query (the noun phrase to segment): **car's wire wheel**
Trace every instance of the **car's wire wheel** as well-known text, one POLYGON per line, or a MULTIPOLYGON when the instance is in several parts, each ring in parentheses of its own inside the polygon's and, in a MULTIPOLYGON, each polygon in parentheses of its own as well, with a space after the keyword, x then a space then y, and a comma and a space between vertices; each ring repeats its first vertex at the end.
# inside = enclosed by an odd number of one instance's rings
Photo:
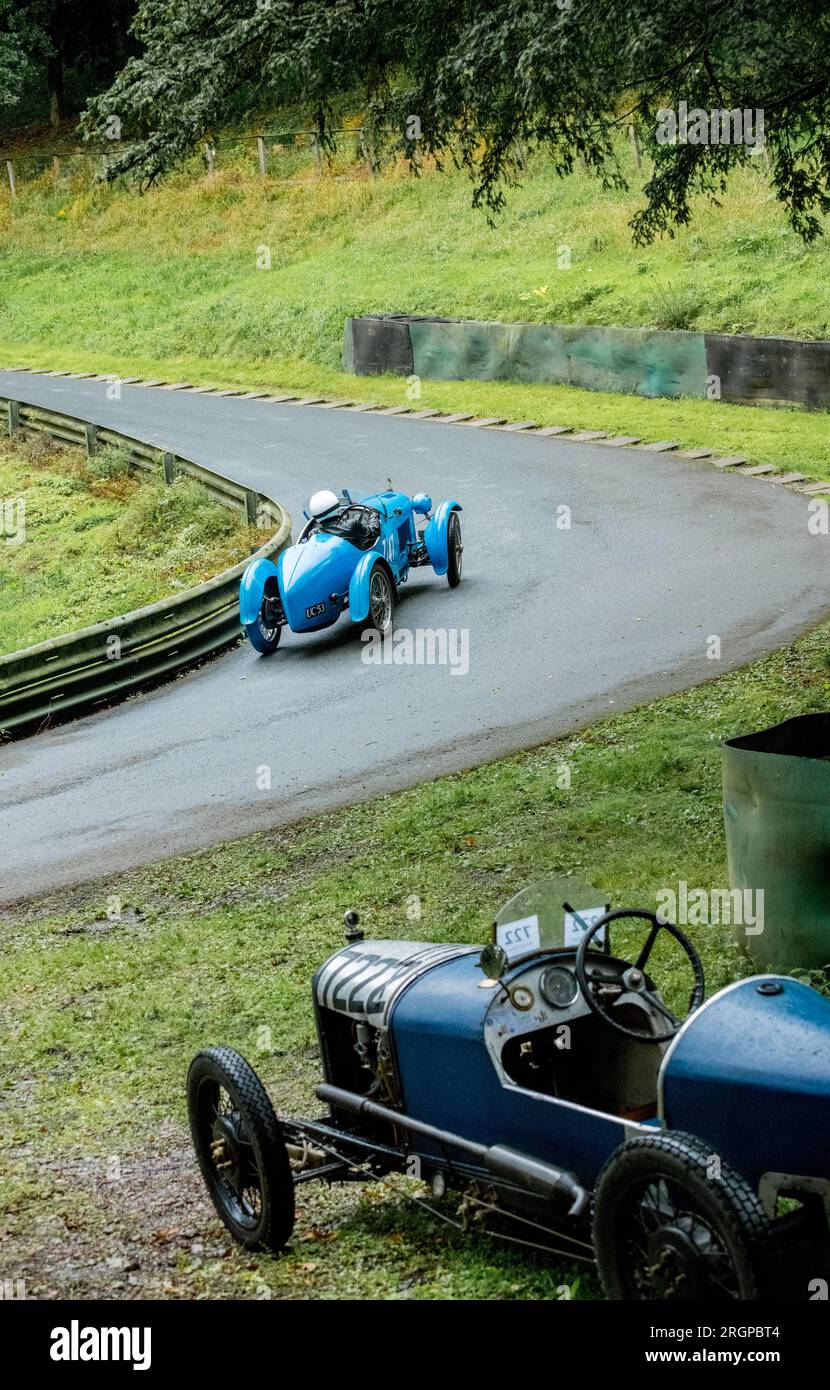
POLYGON ((770 1244, 770 1226, 757 1197, 743 1177, 721 1161, 704 1142, 678 1131, 639 1136, 622 1145, 609 1159, 598 1180, 593 1205, 593 1241, 600 1275, 609 1299, 719 1301, 755 1299, 760 1296, 766 1257, 770 1244))
POLYGON ((370 579, 369 602, 369 611, 366 622, 366 627, 384 636, 391 632, 394 604, 392 582, 385 568, 381 564, 376 564, 370 579))
POLYGON ((460 583, 462 575, 463 549, 460 520, 457 511, 452 511, 449 518, 447 538, 448 548, 448 563, 447 576, 449 587, 455 587, 460 583))
POLYGON ((266 611, 266 606, 264 603, 257 618, 257 624, 263 640, 275 648, 279 642, 281 630, 281 625, 279 622, 269 621, 266 611))
POLYGON ((192 1138, 200 1168, 217 1213, 238 1242, 249 1248, 269 1247, 278 1251, 289 1239, 294 1223, 294 1190, 288 1154, 282 1131, 264 1087, 248 1062, 230 1046, 206 1049, 195 1057, 188 1072, 188 1107, 192 1138))

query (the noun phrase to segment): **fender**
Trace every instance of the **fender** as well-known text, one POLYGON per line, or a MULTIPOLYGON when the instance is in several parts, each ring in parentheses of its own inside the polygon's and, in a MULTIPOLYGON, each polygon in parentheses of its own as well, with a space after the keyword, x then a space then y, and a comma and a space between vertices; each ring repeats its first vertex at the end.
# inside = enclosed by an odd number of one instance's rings
POLYGON ((361 558, 352 575, 349 586, 349 610, 352 621, 358 623, 363 622, 369 615, 369 592, 372 571, 378 563, 386 570, 395 589, 394 576, 388 564, 377 551, 372 550, 365 553, 361 558))
POLYGON ((448 527, 450 514, 454 511, 462 511, 461 505, 455 499, 448 499, 441 502, 426 526, 423 536, 430 561, 436 574, 443 577, 448 571, 448 527))
POLYGON ((243 574, 240 585, 240 618, 243 628, 256 621, 261 607, 267 580, 273 577, 279 581, 278 569, 268 557, 261 556, 248 565, 243 574))

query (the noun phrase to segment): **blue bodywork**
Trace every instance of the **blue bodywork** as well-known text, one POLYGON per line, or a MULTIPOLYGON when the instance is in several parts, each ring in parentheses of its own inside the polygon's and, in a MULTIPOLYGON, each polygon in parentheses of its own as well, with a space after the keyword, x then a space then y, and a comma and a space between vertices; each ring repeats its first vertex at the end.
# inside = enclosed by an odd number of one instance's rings
POLYGON ((428 523, 424 534, 424 538, 431 562, 436 574, 442 576, 448 572, 448 531, 450 514, 454 510, 461 510, 456 500, 445 500, 438 507, 428 523))
POLYGON ((281 619, 295 632, 308 632, 332 626, 346 609, 354 622, 363 622, 369 613, 369 589, 372 572, 378 564, 386 569, 395 587, 406 581, 411 567, 430 563, 438 576, 448 573, 447 537, 450 514, 461 507, 453 498, 442 502, 430 517, 431 500, 421 493, 414 497, 392 490, 367 495, 344 491, 339 495, 344 507, 363 508, 375 519, 360 543, 327 529, 325 521, 317 526, 309 522, 298 541, 280 554, 276 563, 261 557, 253 561, 244 572, 240 588, 240 615, 242 626, 248 630, 257 621, 265 596, 278 592, 281 603, 281 619), (416 518, 420 513, 430 516, 423 533, 416 532, 416 518))
MULTIPOLYGON (((830 1001, 809 986, 789 977, 757 976, 726 987, 691 1014, 673 1040, 648 1046, 609 1035, 577 996, 569 1013, 548 1009, 538 993, 540 975, 550 964, 573 966, 574 951, 554 951, 513 966, 504 977, 504 986, 530 985, 537 1003, 524 1014, 514 1008, 505 989, 485 987, 477 948, 394 941, 364 941, 337 952, 316 972, 314 994, 327 1083, 355 1090, 355 1076, 343 1070, 344 1049, 330 1020, 364 1021, 383 1034, 394 1065, 397 1104, 404 1115, 485 1145, 501 1144, 569 1171, 589 1192, 610 1155, 630 1137, 662 1130, 682 1131, 703 1141, 759 1190, 771 1174, 808 1178, 805 1189, 822 1194, 830 1216, 830 1001), (561 1018, 573 1029, 574 1044, 535 1073, 539 1081, 516 1074, 526 1040, 540 1036, 561 1018)), ((415 1136, 411 1148, 430 1164, 446 1165, 446 1144, 415 1136)), ((612 968, 619 962, 607 954, 594 957, 612 968)), ((779 1190, 799 1189, 799 1183, 777 1182, 779 1190)))
MULTIPOLYGON (((589 1187, 611 1152, 627 1138, 633 1127, 619 1118, 502 1082, 485 1043, 485 1030, 494 992, 482 989, 477 953, 453 960, 421 976, 400 997, 389 1016, 404 1112, 486 1144, 501 1143, 570 1170, 589 1187)), ((433 1146, 432 1156, 441 1152, 433 1146)))
POLYGON ((808 985, 791 977, 765 976, 746 979, 712 997, 692 1017, 667 1050, 661 1078, 661 1118, 665 1127, 697 1133, 756 1186, 765 1172, 830 1177, 830 1001, 808 985))
POLYGON ((261 557, 249 564, 243 574, 240 586, 240 615, 242 626, 246 627, 255 622, 260 610, 268 581, 272 581, 274 585, 278 585, 278 568, 269 558, 261 557))

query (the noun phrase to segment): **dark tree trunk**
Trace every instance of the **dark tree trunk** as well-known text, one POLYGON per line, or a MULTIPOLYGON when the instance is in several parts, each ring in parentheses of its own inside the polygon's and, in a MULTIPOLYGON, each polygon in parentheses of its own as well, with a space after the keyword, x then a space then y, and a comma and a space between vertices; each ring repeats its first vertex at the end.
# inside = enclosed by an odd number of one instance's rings
POLYGON ((49 119, 53 127, 57 126, 65 115, 65 103, 64 80, 65 73, 64 56, 64 39, 62 5, 59 0, 54 7, 49 28, 49 35, 53 49, 47 64, 47 76, 50 108, 49 119))

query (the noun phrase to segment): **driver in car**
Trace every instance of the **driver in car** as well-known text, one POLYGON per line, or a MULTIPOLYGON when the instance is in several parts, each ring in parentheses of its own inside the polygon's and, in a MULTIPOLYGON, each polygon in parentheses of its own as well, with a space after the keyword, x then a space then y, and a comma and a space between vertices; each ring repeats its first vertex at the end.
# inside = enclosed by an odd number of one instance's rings
POLYGON ((376 541, 380 533, 380 522, 377 513, 370 507, 343 501, 331 490, 320 490, 313 495, 309 503, 310 520, 301 538, 306 539, 316 530, 342 537, 361 550, 369 549, 376 541))

